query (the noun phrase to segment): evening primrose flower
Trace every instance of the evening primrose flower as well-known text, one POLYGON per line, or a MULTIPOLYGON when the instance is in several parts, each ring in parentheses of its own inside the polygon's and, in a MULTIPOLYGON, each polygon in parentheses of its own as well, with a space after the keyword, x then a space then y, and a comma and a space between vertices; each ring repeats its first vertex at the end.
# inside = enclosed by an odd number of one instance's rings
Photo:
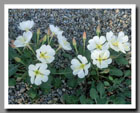
POLYGON ((108 50, 104 50, 100 51, 96 50, 92 52, 91 57, 93 61, 93 64, 96 65, 97 65, 97 67, 102 69, 103 68, 107 68, 110 63, 111 65, 112 59, 108 57, 110 57, 110 52, 108 50))
POLYGON ((25 32, 24 31, 23 36, 18 36, 14 42, 15 47, 23 47, 28 46, 29 43, 32 37, 32 32, 28 31, 29 32, 25 32))
POLYGON ((27 20, 29 21, 24 21, 20 23, 18 28, 21 30, 25 31, 29 31, 34 25, 34 21, 33 21, 27 20))
POLYGON ((123 33, 125 32, 119 32, 118 37, 113 34, 113 32, 109 31, 111 32, 107 32, 106 35, 107 39, 109 43, 110 48, 111 48, 116 51, 119 52, 120 51, 124 53, 126 53, 126 51, 130 51, 130 43, 128 41, 128 36, 123 33))
POLYGON ((58 35, 62 35, 63 31, 61 30, 60 29, 60 28, 51 24, 50 23, 49 27, 53 35, 55 34, 57 36, 58 35))
POLYGON ((31 84, 34 84, 39 85, 43 82, 47 82, 48 80, 48 76, 50 73, 50 71, 46 68, 48 67, 47 64, 43 63, 38 63, 35 65, 31 64, 30 66, 29 64, 28 71, 29 75, 31 78, 30 77, 31 84))
POLYGON ((88 51, 89 49, 92 53, 94 50, 107 50, 109 47, 107 41, 106 43, 106 38, 104 36, 98 37, 100 36, 94 36, 92 40, 91 38, 88 42, 90 43, 87 45, 88 51))
POLYGON ((88 76, 88 70, 90 66, 90 62, 89 64, 86 58, 87 57, 85 57, 81 55, 76 56, 79 58, 77 59, 75 58, 71 60, 71 65, 72 63, 71 68, 73 71, 73 75, 78 75, 79 78, 84 78, 87 74, 88 76))
POLYGON ((38 49, 36 51, 37 54, 36 55, 38 60, 42 62, 43 63, 50 63, 55 59, 54 54, 55 56, 55 50, 50 47, 52 46, 49 45, 45 46, 47 45, 43 45, 38 49))
POLYGON ((61 48, 63 48, 65 50, 71 50, 72 49, 70 44, 64 36, 60 35, 59 34, 58 41, 58 42, 61 48))

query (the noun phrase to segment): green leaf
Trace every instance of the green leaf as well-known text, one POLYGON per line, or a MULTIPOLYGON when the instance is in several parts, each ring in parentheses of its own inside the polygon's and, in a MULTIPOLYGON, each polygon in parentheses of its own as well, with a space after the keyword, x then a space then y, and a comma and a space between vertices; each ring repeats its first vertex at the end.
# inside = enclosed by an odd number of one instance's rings
POLYGON ((131 80, 130 79, 126 79, 125 82, 125 84, 129 86, 130 84, 131 86, 131 80))
POLYGON ((86 104, 93 104, 94 103, 92 99, 88 98, 86 100, 86 104))
POLYGON ((120 57, 115 59, 116 63, 119 65, 128 65, 128 61, 123 57, 122 56, 120 57))
POLYGON ((73 95, 64 94, 63 96, 63 100, 64 100, 66 104, 77 104, 79 99, 75 96, 73 95))
POLYGON ((115 78, 113 82, 115 83, 113 84, 120 85, 121 83, 124 79, 125 78, 119 78, 121 79, 116 78, 116 80, 115 78))
POLYGON ((104 84, 106 86, 110 86, 109 82, 105 81, 104 84))
POLYGON ((56 69, 51 67, 51 68, 48 69, 52 72, 50 73, 56 73, 56 69))
POLYGON ((93 70, 92 69, 91 74, 95 80, 98 80, 99 78, 95 70, 93 70))
POLYGON ((76 92, 76 96, 81 96, 79 95, 84 94, 82 89, 77 89, 76 92))
POLYGON ((83 55, 83 46, 78 46, 78 53, 82 55, 83 55))
POLYGON ((35 32, 34 31, 32 39, 33 43, 37 43, 37 33, 35 32))
POLYGON ((122 76, 123 74, 123 72, 121 70, 114 67, 115 68, 111 68, 109 73, 111 74, 109 75, 118 76, 122 76))
POLYGON ((113 101, 114 104, 125 104, 126 103, 124 98, 122 97, 116 97, 113 101))
POLYGON ((13 78, 9 78, 9 86, 15 86, 16 84, 16 80, 13 78))
POLYGON ((74 79, 69 79, 67 83, 69 87, 75 88, 78 84, 77 85, 77 81, 74 77, 74 79))
POLYGON ((85 53, 87 59, 90 60, 91 58, 91 52, 88 50, 86 50, 85 53))
POLYGON ((131 71, 130 70, 126 70, 124 73, 125 78, 126 77, 131 76, 131 71))
POLYGON ((100 97, 102 97, 105 91, 104 86, 102 82, 99 82, 97 85, 97 90, 100 94, 100 97))
POLYGON ((30 98, 31 97, 33 100, 37 95, 37 90, 35 90, 32 88, 27 92, 30 98))
POLYGON ((86 104, 87 102, 87 100, 85 96, 83 95, 81 95, 79 99, 80 99, 80 103, 82 104, 86 104))
POLYGON ((127 91, 123 92, 123 95, 129 98, 131 98, 131 91, 127 91))
POLYGON ((72 56, 70 54, 64 53, 61 55, 64 56, 66 58, 67 58, 71 60, 72 58, 72 56))
POLYGON ((93 80, 91 84, 91 88, 95 88, 95 81, 93 80))
POLYGON ((109 80, 113 81, 113 79, 110 75, 109 78, 109 80))
POLYGON ((90 96, 93 100, 94 99, 98 98, 98 94, 95 88, 91 88, 90 91, 90 96))
POLYGON ((9 69, 9 77, 10 77, 16 73, 18 69, 18 66, 20 65, 16 65, 10 64, 9 69))
POLYGON ((19 56, 16 51, 16 50, 9 46, 9 58, 11 61, 14 57, 18 57, 19 56))
POLYGON ((57 88, 61 87, 62 82, 60 78, 56 78, 55 80, 54 78, 54 87, 57 88))
POLYGON ((77 80, 78 84, 82 82, 84 82, 85 78, 77 78, 77 80))
POLYGON ((91 73, 91 75, 96 76, 94 75, 98 75, 97 74, 95 70, 92 70, 91 73))
POLYGON ((97 98, 97 104, 107 104, 107 98, 97 98))

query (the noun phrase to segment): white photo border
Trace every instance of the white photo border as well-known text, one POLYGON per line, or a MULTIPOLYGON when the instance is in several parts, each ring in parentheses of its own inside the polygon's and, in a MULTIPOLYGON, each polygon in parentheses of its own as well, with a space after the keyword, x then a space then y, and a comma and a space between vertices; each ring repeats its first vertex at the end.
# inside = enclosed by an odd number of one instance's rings
POLYGON ((136 5, 134 4, 94 4, 45 4, 5 4, 4 7, 4 59, 5 57, 4 62, 4 109, 136 109, 136 5), (8 67, 9 63, 8 56, 8 26, 8 9, 131 9, 131 29, 132 33, 131 34, 131 63, 132 61, 131 70, 131 104, 90 104, 49 104, 8 104, 8 67))

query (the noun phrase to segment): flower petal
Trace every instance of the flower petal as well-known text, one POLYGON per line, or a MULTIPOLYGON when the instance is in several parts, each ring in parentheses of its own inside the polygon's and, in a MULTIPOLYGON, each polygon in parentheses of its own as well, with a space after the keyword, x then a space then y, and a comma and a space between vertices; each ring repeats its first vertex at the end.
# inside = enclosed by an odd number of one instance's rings
POLYGON ((107 32, 106 35, 107 41, 111 41, 112 35, 113 37, 113 32, 111 31, 109 32, 107 32))
POLYGON ((119 38, 123 38, 124 36, 124 32, 120 31, 122 32, 119 32, 118 37, 119 38))
POLYGON ((84 78, 85 76, 84 71, 82 69, 78 74, 79 79, 80 78, 84 78))
POLYGON ((72 59, 71 61, 71 65, 72 64, 76 66, 80 66, 80 62, 76 59, 72 59))
POLYGON ((35 83, 36 85, 40 85, 42 82, 41 83, 42 78, 39 76, 38 75, 35 79, 35 83))
POLYGON ((43 82, 47 82, 48 80, 48 76, 43 76, 42 79, 43 82))
POLYGON ((88 63, 87 59, 85 59, 87 58, 81 55, 79 55, 77 56, 82 63, 83 64, 84 64, 88 63))
POLYGON ((98 36, 94 36, 93 38, 96 44, 99 44, 100 40, 98 36))
POLYGON ((107 39, 103 36, 101 36, 100 39, 99 39, 101 44, 103 44, 106 40, 107 39))

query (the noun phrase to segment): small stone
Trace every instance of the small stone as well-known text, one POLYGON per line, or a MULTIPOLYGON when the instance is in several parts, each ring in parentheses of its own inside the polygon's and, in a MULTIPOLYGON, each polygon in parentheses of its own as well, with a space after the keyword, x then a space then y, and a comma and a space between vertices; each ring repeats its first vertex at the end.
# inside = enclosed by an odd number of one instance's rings
POLYGON ((21 88, 20 91, 20 93, 23 93, 26 89, 25 88, 21 88))
POLYGON ((67 90, 64 88, 61 90, 64 92, 67 90))
POLYGON ((119 9, 115 9, 117 10, 114 12, 119 13, 119 9))

